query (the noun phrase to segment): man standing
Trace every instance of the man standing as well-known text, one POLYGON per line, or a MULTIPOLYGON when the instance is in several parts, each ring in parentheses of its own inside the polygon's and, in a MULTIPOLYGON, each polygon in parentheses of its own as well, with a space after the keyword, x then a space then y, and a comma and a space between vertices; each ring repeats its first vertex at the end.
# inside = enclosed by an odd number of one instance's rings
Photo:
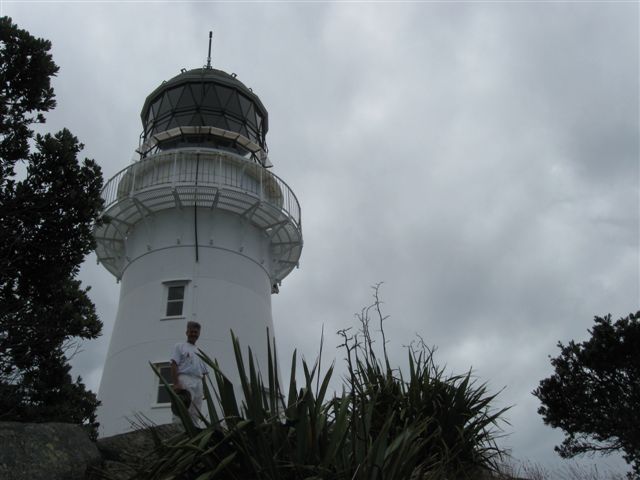
POLYGON ((190 320, 187 324, 186 336, 188 341, 177 343, 174 348, 171 357, 171 374, 174 391, 187 390, 191 396, 191 402, 188 411, 195 425, 199 426, 199 413, 201 410, 203 399, 202 377, 207 373, 205 365, 198 356, 198 351, 195 344, 200 335, 201 327, 199 323, 190 320))

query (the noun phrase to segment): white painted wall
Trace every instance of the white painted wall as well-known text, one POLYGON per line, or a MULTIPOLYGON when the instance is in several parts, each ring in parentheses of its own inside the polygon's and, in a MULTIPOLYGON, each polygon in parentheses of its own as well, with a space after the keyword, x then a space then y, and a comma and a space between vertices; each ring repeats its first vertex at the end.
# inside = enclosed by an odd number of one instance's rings
POLYGON ((171 412, 168 406, 158 407, 155 403, 158 381, 148 362, 167 362, 175 342, 184 341, 187 320, 196 320, 202 324, 202 331, 197 346, 219 362, 224 372, 238 386, 233 350, 229 333, 232 328, 245 349, 250 344, 260 364, 266 365, 267 351, 266 331, 274 332, 271 314, 271 283, 268 270, 271 263, 269 240, 266 235, 237 216, 220 210, 198 208, 198 225, 199 261, 196 263, 193 207, 160 211, 137 223, 126 239, 125 249, 129 262, 122 276, 119 307, 100 387, 99 398, 102 403, 98 410, 101 437, 129 431, 136 414, 141 414, 158 424, 171 422, 171 412), (183 317, 169 319, 165 318, 166 298, 166 281, 188 280, 183 317))

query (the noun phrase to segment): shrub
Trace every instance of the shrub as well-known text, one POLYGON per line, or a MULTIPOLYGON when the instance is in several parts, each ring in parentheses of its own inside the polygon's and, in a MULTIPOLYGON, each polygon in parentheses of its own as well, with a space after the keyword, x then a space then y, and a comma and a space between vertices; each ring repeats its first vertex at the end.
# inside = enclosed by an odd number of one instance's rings
MULTIPOLYGON (((159 459, 142 468, 136 477, 152 479, 255 479, 266 480, 329 479, 342 480, 478 478, 479 472, 495 472, 502 453, 495 443, 497 422, 504 410, 492 412, 489 405, 496 396, 487 394, 485 385, 476 385, 470 374, 447 376, 433 361, 433 351, 422 342, 409 348, 409 376, 405 380, 400 372, 391 368, 387 356, 382 314, 376 285, 373 304, 360 314, 360 330, 352 335, 346 330, 341 331, 348 369, 341 393, 327 398, 328 388, 334 369, 332 364, 323 375, 320 371, 321 353, 312 367, 303 360, 304 385, 298 386, 296 379, 297 354, 293 353, 288 389, 285 396, 278 374, 275 344, 268 346, 267 384, 258 373, 250 348, 246 366, 238 339, 232 335, 243 401, 236 399, 233 385, 214 361, 201 351, 201 356, 213 372, 213 381, 204 383, 209 419, 203 416, 204 430, 197 429, 182 405, 178 404, 186 432, 161 443, 159 459), (376 354, 369 324, 372 308, 378 315, 383 344, 381 358, 376 354)), ((179 402, 173 391, 169 389, 174 401, 179 402)))

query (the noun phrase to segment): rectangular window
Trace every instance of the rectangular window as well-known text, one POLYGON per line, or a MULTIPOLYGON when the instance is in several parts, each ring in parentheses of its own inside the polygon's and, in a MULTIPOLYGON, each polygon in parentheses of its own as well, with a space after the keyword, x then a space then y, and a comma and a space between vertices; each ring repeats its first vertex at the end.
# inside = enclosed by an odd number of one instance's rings
POLYGON ((167 292, 166 317, 178 316, 183 316, 183 311, 185 295, 185 284, 180 285, 167 285, 167 292))
MULTIPOLYGON (((166 388, 162 382, 158 379, 158 384, 156 398, 156 404, 170 404, 170 396, 166 388)), ((172 387, 171 368, 170 363, 156 363, 155 365, 158 369, 163 379, 172 387)))

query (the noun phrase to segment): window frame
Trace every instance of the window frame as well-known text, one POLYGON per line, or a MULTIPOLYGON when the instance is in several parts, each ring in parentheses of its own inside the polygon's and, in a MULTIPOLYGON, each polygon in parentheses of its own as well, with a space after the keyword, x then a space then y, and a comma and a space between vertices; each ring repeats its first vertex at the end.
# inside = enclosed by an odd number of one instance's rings
POLYGON ((187 301, 189 297, 189 287, 188 289, 189 280, 185 279, 181 280, 162 281, 163 290, 161 320, 174 320, 185 319, 187 315, 187 301), (176 315, 169 315, 169 302, 176 303, 179 301, 183 302, 182 303, 181 313, 176 315), (177 299, 170 299, 169 295, 172 287, 183 287, 182 298, 181 300, 177 299))
MULTIPOLYGON (((164 385, 154 372, 154 376, 156 380, 155 384, 153 400, 151 406, 153 408, 170 408, 171 405, 170 396, 168 402, 160 402, 161 389, 165 389, 164 385)), ((170 388, 172 388, 173 384, 171 380, 171 361, 159 361, 152 364, 159 370, 162 376, 162 368, 168 368, 168 373, 167 377, 163 376, 167 382, 170 388)), ((167 391, 166 395, 169 395, 167 391)))

